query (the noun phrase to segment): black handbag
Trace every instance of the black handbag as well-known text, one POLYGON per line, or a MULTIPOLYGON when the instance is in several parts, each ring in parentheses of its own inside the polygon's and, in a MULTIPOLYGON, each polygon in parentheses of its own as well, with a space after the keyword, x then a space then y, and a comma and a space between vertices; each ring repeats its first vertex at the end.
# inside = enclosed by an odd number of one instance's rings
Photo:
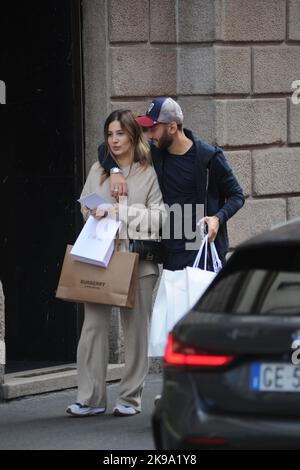
POLYGON ((129 240, 129 252, 139 253, 139 259, 142 260, 151 261, 159 264, 163 264, 165 260, 165 250, 163 245, 160 241, 152 240, 129 240))

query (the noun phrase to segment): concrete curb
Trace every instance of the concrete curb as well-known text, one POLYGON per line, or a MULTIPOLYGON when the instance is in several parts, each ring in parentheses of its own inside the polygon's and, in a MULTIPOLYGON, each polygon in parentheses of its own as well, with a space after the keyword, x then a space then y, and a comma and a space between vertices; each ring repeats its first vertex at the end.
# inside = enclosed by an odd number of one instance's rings
MULTIPOLYGON (((0 397, 5 400, 26 396, 67 389, 77 387, 77 373, 76 364, 67 364, 59 366, 14 373, 4 375, 4 383, 0 387, 0 397)), ((121 379, 124 364, 109 364, 107 374, 107 382, 119 380, 121 379)))

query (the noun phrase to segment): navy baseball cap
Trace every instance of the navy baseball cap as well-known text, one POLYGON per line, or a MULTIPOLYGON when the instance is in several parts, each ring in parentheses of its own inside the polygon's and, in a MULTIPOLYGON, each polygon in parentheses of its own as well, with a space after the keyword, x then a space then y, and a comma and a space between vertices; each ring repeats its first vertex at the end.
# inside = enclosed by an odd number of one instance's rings
POLYGON ((178 124, 183 124, 183 114, 181 108, 178 103, 169 97, 158 97, 153 100, 149 106, 145 116, 138 116, 135 120, 143 127, 151 127, 158 123, 169 123, 174 121, 178 124))

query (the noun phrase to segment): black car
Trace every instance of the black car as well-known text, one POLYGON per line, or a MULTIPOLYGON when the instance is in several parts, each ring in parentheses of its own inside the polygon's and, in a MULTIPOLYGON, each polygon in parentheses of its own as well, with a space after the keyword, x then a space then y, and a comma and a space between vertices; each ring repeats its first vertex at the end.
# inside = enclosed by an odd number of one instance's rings
POLYGON ((283 449, 300 448, 300 218, 254 238, 239 246, 194 308, 177 323, 169 336, 164 358, 163 392, 153 414, 153 432, 157 449, 283 449))

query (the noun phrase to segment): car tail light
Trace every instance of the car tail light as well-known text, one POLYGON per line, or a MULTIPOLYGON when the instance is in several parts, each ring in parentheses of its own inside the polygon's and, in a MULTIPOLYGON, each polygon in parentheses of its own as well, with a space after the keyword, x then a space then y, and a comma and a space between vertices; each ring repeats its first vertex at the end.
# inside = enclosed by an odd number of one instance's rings
POLYGON ((227 355, 221 355, 211 354, 206 351, 202 351, 192 346, 186 345, 173 338, 172 334, 169 334, 165 350, 164 359, 164 366, 187 366, 204 367, 211 368, 224 366, 228 364, 233 360, 233 356, 227 355))
POLYGON ((193 444, 207 445, 214 446, 224 446, 226 443, 225 439, 220 437, 193 437, 195 438, 191 438, 186 442, 193 444))

